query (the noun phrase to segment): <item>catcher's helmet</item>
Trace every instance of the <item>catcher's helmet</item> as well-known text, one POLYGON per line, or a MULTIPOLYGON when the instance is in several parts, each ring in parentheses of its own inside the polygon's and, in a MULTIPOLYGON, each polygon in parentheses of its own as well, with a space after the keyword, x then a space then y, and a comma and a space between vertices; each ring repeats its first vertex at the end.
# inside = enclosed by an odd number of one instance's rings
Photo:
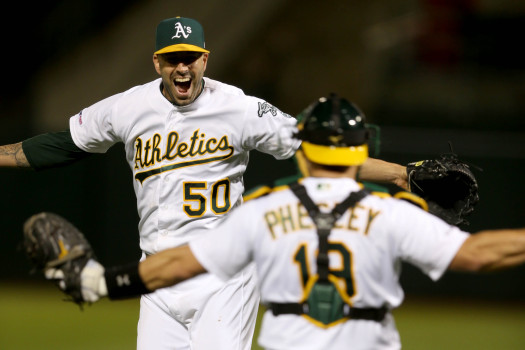
POLYGON ((298 121, 296 138, 302 140, 302 149, 307 159, 315 163, 326 165, 353 166, 363 164, 368 156, 368 146, 369 132, 365 124, 365 115, 357 106, 343 98, 339 97, 335 94, 330 94, 328 98, 323 97, 313 103, 297 116, 298 121))

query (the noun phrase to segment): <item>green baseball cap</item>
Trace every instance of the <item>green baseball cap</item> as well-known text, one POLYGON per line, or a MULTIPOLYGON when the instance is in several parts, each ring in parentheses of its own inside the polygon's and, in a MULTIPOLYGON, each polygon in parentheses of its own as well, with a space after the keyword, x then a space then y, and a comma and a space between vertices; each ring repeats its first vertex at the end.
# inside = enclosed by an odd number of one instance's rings
POLYGON ((180 17, 166 19, 160 22, 156 30, 156 41, 155 54, 161 54, 170 52, 185 51, 192 51, 210 53, 205 48, 204 32, 200 23, 193 19, 180 17))

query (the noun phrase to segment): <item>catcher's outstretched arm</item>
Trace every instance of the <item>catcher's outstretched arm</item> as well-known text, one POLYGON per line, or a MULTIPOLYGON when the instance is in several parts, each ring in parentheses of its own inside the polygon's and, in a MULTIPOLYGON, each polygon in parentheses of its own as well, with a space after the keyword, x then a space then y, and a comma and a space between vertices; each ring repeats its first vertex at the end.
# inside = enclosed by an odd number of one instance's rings
POLYGON ((22 142, 8 145, 0 146, 0 167, 9 167, 26 168, 30 168, 30 165, 22 148, 22 142))
POLYGON ((360 181, 365 181, 394 184, 408 191, 408 186, 406 168, 405 166, 394 163, 387 162, 376 158, 368 158, 364 164, 360 168, 358 176, 360 181))
POLYGON ((520 229, 485 230, 471 235, 463 244, 452 261, 449 267, 450 270, 463 271, 479 272, 500 270, 520 265, 525 263, 525 229, 520 229))
MULTIPOLYGON (((91 259, 82 270, 80 277, 80 286, 82 297, 85 302, 94 302, 103 297, 108 297, 113 300, 132 298, 149 293, 157 289, 174 285, 206 271, 193 254, 188 245, 184 245, 162 251, 148 257, 144 261, 105 268, 95 260, 91 259)), ((46 277, 51 280, 59 281, 67 278, 67 273, 54 268, 46 269, 46 277)), ((67 286, 63 285, 60 289, 65 290, 67 286)))
POLYGON ((139 274, 147 289, 152 291, 164 287, 170 286, 199 274, 207 271, 204 268, 195 257, 187 244, 179 247, 168 249, 155 254, 142 261, 139 266, 139 274))

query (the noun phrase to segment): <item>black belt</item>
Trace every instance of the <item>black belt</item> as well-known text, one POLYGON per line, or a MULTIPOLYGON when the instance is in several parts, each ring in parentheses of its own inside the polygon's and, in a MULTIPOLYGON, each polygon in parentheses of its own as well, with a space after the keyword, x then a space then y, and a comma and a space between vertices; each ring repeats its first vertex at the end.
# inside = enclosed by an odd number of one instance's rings
MULTIPOLYGON (((345 307, 343 311, 344 317, 348 317, 355 320, 368 320, 380 322, 383 320, 388 310, 386 307, 378 308, 356 308, 347 306, 349 307, 345 307)), ((297 315, 308 314, 308 305, 305 303, 302 304, 298 303, 270 303, 269 308, 275 316, 283 314, 295 314, 297 315)))

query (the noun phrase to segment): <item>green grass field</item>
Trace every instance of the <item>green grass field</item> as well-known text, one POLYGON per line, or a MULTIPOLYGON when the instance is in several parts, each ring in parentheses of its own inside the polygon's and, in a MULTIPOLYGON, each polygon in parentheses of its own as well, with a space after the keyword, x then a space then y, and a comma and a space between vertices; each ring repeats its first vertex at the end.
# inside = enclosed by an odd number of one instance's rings
MULTIPOLYGON (((62 295, 54 286, 46 284, 16 284, 3 281, 0 285, 0 350, 94 350, 106 350, 135 349, 136 327, 138 316, 138 300, 112 302, 105 300, 87 307, 82 311, 72 303, 62 301, 62 295)), ((506 303, 462 301, 453 301, 441 299, 433 299, 421 300, 408 297, 403 306, 394 312, 405 349, 444 350, 463 350, 467 349, 486 350, 512 350, 525 349, 525 303, 506 303)), ((253 349, 259 349, 255 344, 253 349)))

